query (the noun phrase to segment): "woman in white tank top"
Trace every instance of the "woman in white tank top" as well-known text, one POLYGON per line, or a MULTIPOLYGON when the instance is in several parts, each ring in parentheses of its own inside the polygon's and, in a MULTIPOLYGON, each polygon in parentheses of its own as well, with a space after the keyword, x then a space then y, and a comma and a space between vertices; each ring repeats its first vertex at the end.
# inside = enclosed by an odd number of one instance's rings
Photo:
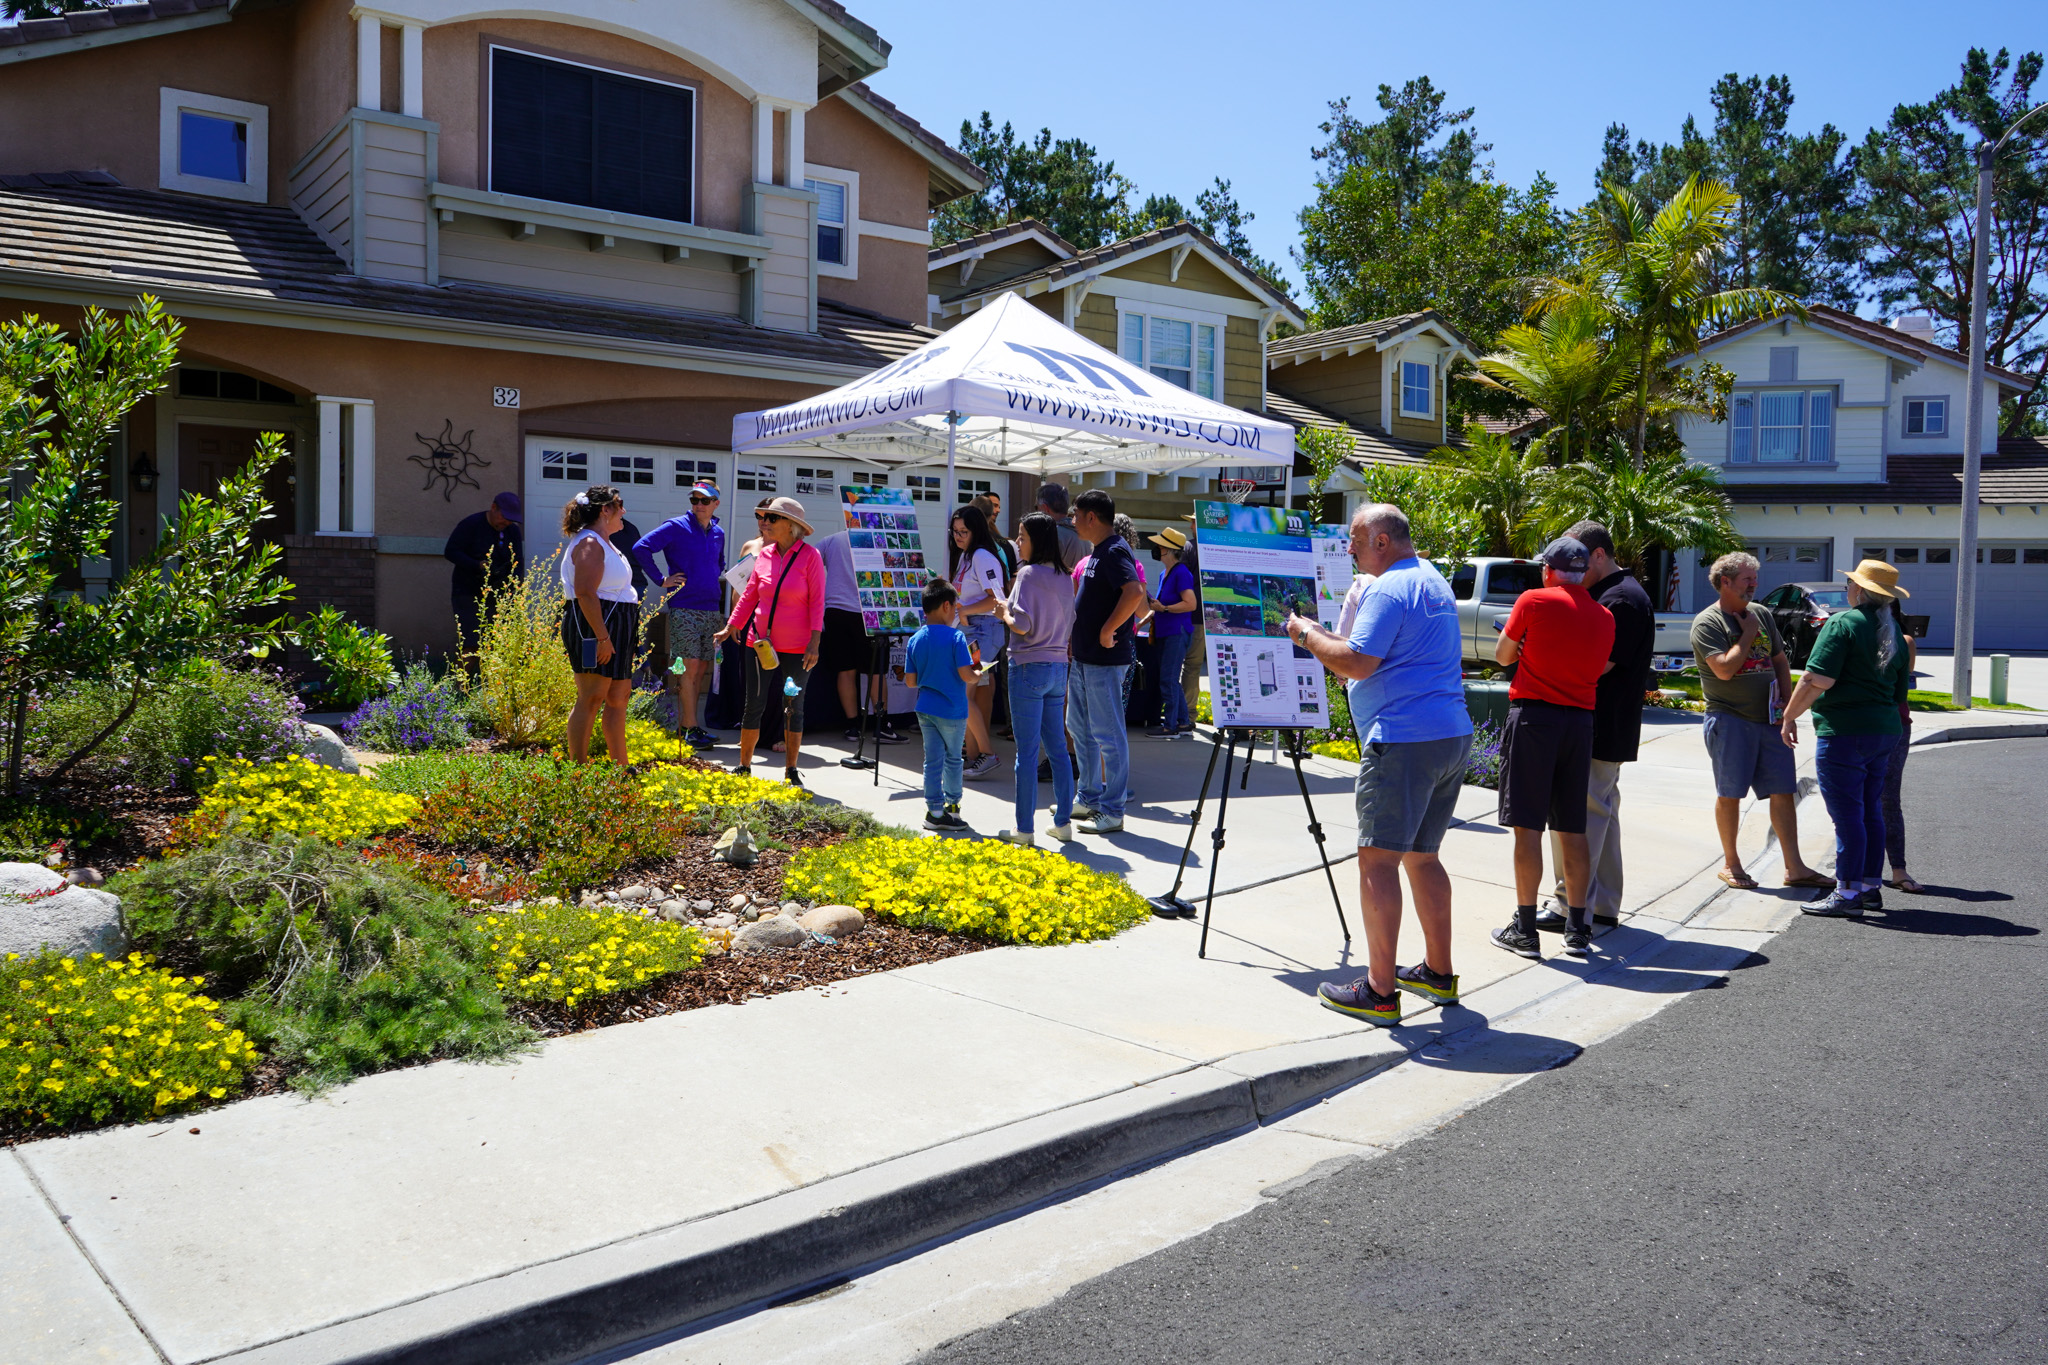
POLYGON ((565 505, 561 530, 571 538, 559 562, 565 602, 562 624, 563 644, 576 678, 577 698, 567 723, 566 746, 573 762, 588 762, 591 733, 598 709, 603 708, 602 730, 609 757, 622 766, 627 763, 625 729, 639 627, 639 604, 633 591, 631 565, 608 538, 622 528, 625 512, 622 494, 610 485, 594 485, 565 505))

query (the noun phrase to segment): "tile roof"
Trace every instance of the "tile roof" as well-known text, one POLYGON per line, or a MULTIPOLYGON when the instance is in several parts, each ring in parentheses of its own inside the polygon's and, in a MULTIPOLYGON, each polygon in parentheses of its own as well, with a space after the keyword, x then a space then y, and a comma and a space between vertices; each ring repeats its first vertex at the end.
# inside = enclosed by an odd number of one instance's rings
POLYGON ((954 168, 973 191, 978 190, 989 181, 989 173, 929 130, 891 101, 875 91, 864 82, 858 82, 840 92, 841 97, 856 97, 902 128, 931 153, 954 168))
MULTIPOLYGON (((1177 237, 1191 237, 1219 256, 1233 263, 1257 291, 1295 316, 1301 316, 1299 308, 1285 292, 1268 282, 1187 220, 1182 221, 1098 247, 1079 251, 1071 258, 993 283, 991 289, 1011 290, 1037 279, 1056 282, 1106 266, 1117 260, 1143 252, 1177 237)), ((947 250, 958 251, 960 244, 955 242, 947 250)))
POLYGON ((1433 309, 1392 316, 1342 327, 1297 333, 1269 341, 1267 349, 1269 367, 1281 359, 1309 352, 1336 349, 1377 342, 1384 338, 1407 330, 1424 321, 1431 321, 1442 327, 1468 350, 1472 349, 1470 342, 1433 309))
MULTIPOLYGON (((1887 480, 1882 483, 1748 483, 1729 481, 1723 485, 1731 501, 1739 505, 1782 504, 1821 505, 1876 504, 1961 505, 1962 455, 1891 455, 1887 461, 1887 480)), ((1982 457, 1979 498, 1986 505, 2048 504, 2048 444, 2037 438, 2001 440, 1998 454, 1982 457)))
POLYGON ((1361 429, 1318 407, 1280 392, 1269 389, 1264 415, 1287 423, 1299 430, 1310 426, 1350 432, 1353 442, 1353 452, 1348 458, 1361 463, 1418 465, 1426 462, 1433 445, 1390 437, 1380 433, 1361 429))
POLYGON ((32 272, 56 285, 112 287, 122 295, 157 292, 173 303, 180 298, 323 310, 331 308, 410 318, 718 351, 770 359, 870 368, 907 354, 937 334, 925 327, 821 300, 817 335, 754 327, 733 317, 467 283, 433 286, 352 276, 331 249, 289 208, 211 200, 121 187, 111 176, 10 176, 0 188, 0 271, 32 272))
POLYGON ((77 37, 83 37, 162 20, 182 18, 204 11, 229 9, 229 0, 140 0, 140 2, 77 10, 49 19, 26 19, 10 26, 0 27, 0 50, 77 37))
MULTIPOLYGON (((1955 349, 1921 341, 1897 329, 1829 305, 1814 304, 1806 306, 1809 320, 1822 326, 1847 334, 1864 343, 1917 363, 1935 355, 1966 370, 1969 363, 1968 355, 1955 349)), ((1770 317, 1735 325, 1702 339, 1700 349, 1725 342, 1784 318, 1770 317)), ((2036 381, 2035 377, 1994 365, 1987 365, 1987 373, 2024 393, 2031 390, 2036 381)))
POLYGON ((1478 425, 1491 434, 1515 437, 1530 433, 1548 420, 1546 413, 1539 408, 1531 407, 1509 417, 1477 416, 1466 419, 1468 423, 1478 425))
POLYGON ((1078 255, 1081 249, 1060 236, 1038 219, 1020 219, 977 234, 932 247, 927 258, 934 261, 966 251, 991 248, 1036 232, 1056 243, 1070 255, 1078 255))

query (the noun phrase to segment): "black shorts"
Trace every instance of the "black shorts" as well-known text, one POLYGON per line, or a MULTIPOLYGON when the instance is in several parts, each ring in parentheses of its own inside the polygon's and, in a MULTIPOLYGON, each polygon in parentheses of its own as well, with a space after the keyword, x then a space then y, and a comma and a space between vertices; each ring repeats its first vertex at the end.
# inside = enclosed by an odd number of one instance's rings
POLYGON ((627 680, 632 676, 639 631, 640 610, 636 602, 600 601, 600 608, 613 649, 612 659, 604 664, 585 667, 583 663, 583 645, 585 640, 594 638, 578 603, 572 598, 565 602, 562 626, 562 641, 572 669, 575 673, 601 676, 613 680, 627 680))
POLYGON ((874 667, 871 642, 859 612, 827 607, 824 612, 818 671, 830 678, 849 671, 865 671, 874 667))
POLYGON ((1584 834, 1587 826, 1587 797, 1593 741, 1593 711, 1525 698, 1510 704, 1502 744, 1503 766, 1500 820, 1509 827, 1538 830, 1549 828, 1561 833, 1584 834))

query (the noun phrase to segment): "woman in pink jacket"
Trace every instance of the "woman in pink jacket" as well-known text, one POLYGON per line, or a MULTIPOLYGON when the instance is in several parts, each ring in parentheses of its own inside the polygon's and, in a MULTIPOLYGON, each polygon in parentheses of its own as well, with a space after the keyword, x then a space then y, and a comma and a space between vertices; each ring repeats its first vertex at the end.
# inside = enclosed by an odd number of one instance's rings
POLYGON ((785 780, 792 785, 803 786, 797 770, 801 737, 803 692, 818 657, 824 617, 826 584, 822 555, 805 541, 813 530, 799 501, 781 496, 755 512, 762 541, 750 576, 716 642, 737 636, 754 654, 747 664, 746 694, 736 772, 750 769, 765 708, 774 692, 782 692, 785 702, 785 780))

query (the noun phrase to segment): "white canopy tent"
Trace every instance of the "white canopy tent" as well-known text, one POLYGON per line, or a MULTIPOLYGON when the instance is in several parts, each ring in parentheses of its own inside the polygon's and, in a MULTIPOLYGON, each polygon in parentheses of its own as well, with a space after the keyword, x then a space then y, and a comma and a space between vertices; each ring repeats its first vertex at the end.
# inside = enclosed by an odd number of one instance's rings
POLYGON ((735 417, 732 445, 735 454, 821 451, 883 467, 946 466, 945 506, 953 506, 956 462, 1054 475, 1107 471, 1164 474, 1223 465, 1293 465, 1293 428, 1195 394, 1130 363, 1059 323, 1015 294, 1006 294, 910 355, 837 389, 785 406, 735 417))

